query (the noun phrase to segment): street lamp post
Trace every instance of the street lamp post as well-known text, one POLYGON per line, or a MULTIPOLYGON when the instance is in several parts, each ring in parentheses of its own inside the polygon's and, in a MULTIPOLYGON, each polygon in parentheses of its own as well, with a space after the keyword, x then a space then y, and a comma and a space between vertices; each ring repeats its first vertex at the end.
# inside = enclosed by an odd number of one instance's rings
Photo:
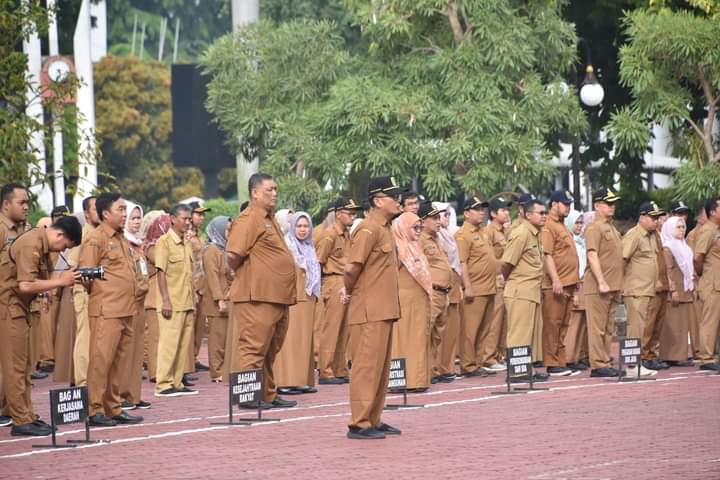
MULTIPOLYGON (((599 82, 594 72, 594 68, 592 65, 590 51, 587 42, 582 38, 578 38, 578 45, 583 45, 587 63, 585 69, 585 76, 581 85, 579 94, 581 103, 590 109, 599 106, 602 102, 604 98, 604 90, 602 86, 599 82)), ((580 174, 581 170, 580 155, 580 140, 578 136, 575 136, 572 146, 572 159, 571 164, 573 172, 573 198, 576 208, 581 208, 581 189, 580 174)))

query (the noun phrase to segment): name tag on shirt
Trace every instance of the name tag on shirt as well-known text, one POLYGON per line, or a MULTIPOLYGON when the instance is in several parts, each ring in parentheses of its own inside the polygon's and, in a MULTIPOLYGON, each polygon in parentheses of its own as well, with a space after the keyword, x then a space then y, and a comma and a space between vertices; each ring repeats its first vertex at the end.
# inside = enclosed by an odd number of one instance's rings
POLYGON ((138 263, 139 263, 140 270, 143 276, 148 276, 148 271, 147 264, 145 260, 145 258, 140 258, 138 263))

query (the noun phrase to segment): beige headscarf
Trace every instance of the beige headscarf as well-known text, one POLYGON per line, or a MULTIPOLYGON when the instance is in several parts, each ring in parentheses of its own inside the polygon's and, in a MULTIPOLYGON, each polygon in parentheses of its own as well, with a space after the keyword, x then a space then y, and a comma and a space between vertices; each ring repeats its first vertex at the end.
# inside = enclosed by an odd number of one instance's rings
POLYGON ((416 214, 409 212, 405 212, 398 217, 392 224, 392 229, 398 250, 399 259, 407 270, 429 295, 432 293, 432 282, 429 264, 418 241, 412 240, 412 228, 420 219, 416 214))
POLYGON ((275 218, 281 230, 283 235, 286 235, 289 231, 291 219, 292 219, 293 211, 292 209, 280 209, 275 214, 275 218))

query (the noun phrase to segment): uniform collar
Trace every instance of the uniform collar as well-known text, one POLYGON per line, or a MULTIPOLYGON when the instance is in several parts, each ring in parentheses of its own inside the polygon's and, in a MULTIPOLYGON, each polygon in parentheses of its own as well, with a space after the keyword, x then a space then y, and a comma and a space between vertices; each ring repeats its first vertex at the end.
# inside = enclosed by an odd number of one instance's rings
POLYGON ((334 222, 332 226, 333 231, 340 236, 344 236, 348 233, 348 229, 343 227, 337 222, 334 222))
POLYGON ((0 213, 0 223, 4 224, 8 229, 13 230, 17 232, 20 231, 21 227, 19 224, 17 224, 4 215, 5 214, 0 213))
POLYGON ((463 223, 463 228, 467 230, 468 232, 473 233, 479 232, 481 230, 481 226, 475 226, 471 224, 471 223, 467 221, 463 223))
POLYGON ((521 226, 524 226, 529 232, 535 236, 539 235, 540 230, 538 228, 528 221, 523 221, 525 222, 522 222, 521 226))
POLYGON ((170 228, 168 232, 171 239, 172 239, 175 244, 179 244, 183 243, 183 239, 181 239, 178 235, 174 230, 175 229, 170 228))
POLYGON ((434 236, 424 231, 421 234, 421 238, 430 240, 435 241, 437 240, 437 236, 438 235, 434 236))
POLYGON ((371 210, 368 215, 368 218, 384 226, 390 225, 390 221, 384 216, 375 210, 375 209, 371 209, 371 210))
POLYGON ((100 228, 107 236, 111 238, 116 235, 120 233, 113 229, 107 224, 108 223, 102 222, 98 228, 100 228))
POLYGON ((42 229, 37 229, 41 244, 42 248, 42 253, 44 254, 48 254, 49 252, 49 245, 47 237, 47 227, 43 227, 42 229))
POLYGON ((548 220, 552 220, 558 223, 562 222, 561 221, 558 215, 555 213, 551 211, 552 212, 548 212, 548 217, 547 215, 548 220))
POLYGON ((251 203, 247 207, 251 212, 255 212, 256 214, 260 214, 264 217, 274 217, 272 213, 269 211, 255 204, 251 203))
POLYGON ((643 236, 650 236, 651 232, 642 227, 639 223, 636 226, 636 227, 640 232, 643 236))
POLYGON ((503 232, 504 230, 504 226, 501 224, 496 224, 496 222, 492 221, 488 224, 488 228, 495 230, 499 232, 503 232))

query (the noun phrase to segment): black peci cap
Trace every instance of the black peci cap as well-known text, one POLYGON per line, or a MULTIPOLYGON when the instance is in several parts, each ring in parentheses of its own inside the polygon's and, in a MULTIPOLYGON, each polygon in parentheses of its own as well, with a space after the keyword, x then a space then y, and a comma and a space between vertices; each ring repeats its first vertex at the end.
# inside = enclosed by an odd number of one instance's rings
POLYGON ((513 203, 511 201, 507 201, 504 197, 500 196, 493 199, 489 203, 489 209, 492 211, 496 211, 501 208, 507 208, 511 207, 513 203))
POLYGON ((439 210, 433 206, 432 202, 428 201, 423 201, 419 207, 418 216, 422 219, 438 215, 447 210, 439 210))
POLYGON ((347 210, 359 210, 363 207, 355 203, 353 199, 345 197, 339 197, 331 204, 328 210, 330 211, 347 210))
POLYGON ((536 197, 531 193, 524 193, 519 197, 518 204, 524 206, 530 202, 536 200, 536 197))
POLYGON ((552 202, 560 202, 564 204, 569 205, 573 203, 574 201, 571 194, 569 192, 562 190, 558 190, 551 193, 550 200, 552 202))
POLYGON ((464 210, 475 209, 481 209, 489 207, 489 203, 481 200, 477 197, 473 196, 466 199, 464 206, 464 210))
POLYGON ((681 213, 689 213, 690 209, 684 202, 680 201, 674 201, 676 202, 672 202, 670 208, 670 212, 674 214, 681 213))
POLYGON ((394 178, 389 176, 380 176, 376 177, 372 177, 369 182, 368 187, 368 197, 382 193, 388 195, 397 195, 405 191, 400 187, 398 186, 394 178))
POLYGON ((593 193, 593 201, 596 202, 614 203, 622 199, 615 192, 608 188, 604 187, 597 190, 593 193))
POLYGON ((70 215, 70 212, 68 207, 64 205, 60 205, 53 208, 51 212, 51 218, 56 217, 66 216, 70 215))

